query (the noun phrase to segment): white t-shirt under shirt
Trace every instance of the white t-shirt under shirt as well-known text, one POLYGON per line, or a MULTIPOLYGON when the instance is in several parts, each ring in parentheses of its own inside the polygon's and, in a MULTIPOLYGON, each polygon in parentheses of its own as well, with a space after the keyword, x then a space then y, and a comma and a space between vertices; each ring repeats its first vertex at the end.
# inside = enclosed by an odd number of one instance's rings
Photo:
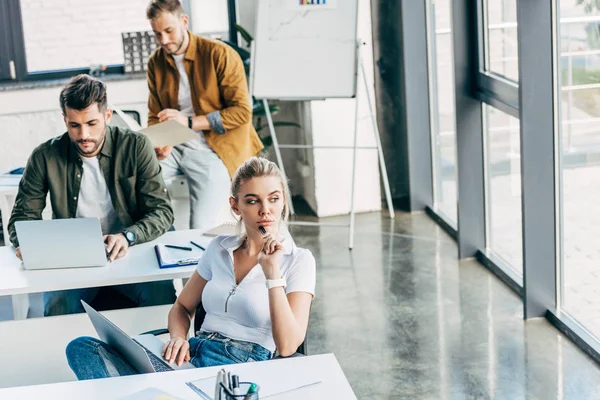
MULTIPOLYGON (((185 54, 179 55, 172 55, 179 73, 179 79, 178 100, 180 111, 186 117, 194 116, 195 114, 191 100, 191 91, 188 77, 184 67, 184 63, 183 59, 185 54)), ((203 149, 212 150, 206 141, 203 131, 195 130, 198 135, 198 139, 194 139, 184 143, 188 147, 199 149, 203 149)))
POLYGON ((83 164, 83 171, 77 204, 76 218, 99 218, 103 234, 115 234, 120 232, 125 228, 122 227, 111 200, 110 192, 108 190, 104 176, 97 157, 81 157, 83 164))
MULTIPOLYGON (((233 235, 222 235, 213 239, 202 257, 197 268, 199 275, 208 281, 202 295, 202 302, 206 315, 200 330, 210 332, 217 332, 230 338, 258 344, 273 352, 276 347, 272 335, 268 291, 266 287, 266 278, 260 265, 254 266, 236 288, 233 260, 233 252, 243 244, 244 239, 233 235), (229 293, 235 288, 234 295, 229 293)), ((288 233, 282 242, 285 250, 281 262, 280 269, 287 282, 285 294, 301 291, 314 295, 316 278, 316 270, 314 258, 309 250, 297 247, 288 233)))

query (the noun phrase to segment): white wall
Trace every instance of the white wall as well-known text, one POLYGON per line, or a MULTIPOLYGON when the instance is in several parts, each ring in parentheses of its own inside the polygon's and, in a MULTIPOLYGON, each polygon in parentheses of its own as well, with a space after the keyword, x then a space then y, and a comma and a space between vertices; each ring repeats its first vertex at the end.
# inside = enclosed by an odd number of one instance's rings
MULTIPOLYGON (((245 28, 253 37, 255 33, 256 19, 256 8, 257 0, 237 0, 238 11, 237 15, 238 19, 238 24, 245 28)), ((243 39, 239 44, 244 45, 243 39)))
POLYGON ((227 0, 190 0, 191 14, 191 20, 193 32, 201 35, 207 33, 221 32, 226 33, 226 39, 228 39, 229 26, 228 23, 228 13, 227 0))
MULTIPOLYGON (((344 150, 314 149, 315 173, 315 194, 319 216, 337 215, 350 212, 350 204, 352 165, 352 150, 344 150)), ((353 142, 356 99, 331 99, 323 101, 311 101, 313 139, 314 145, 346 145, 351 146, 353 142)), ((357 162, 355 192, 355 209, 359 212, 381 210, 379 163, 376 150, 358 150, 357 155, 357 162)), ((373 52, 372 47, 371 9, 369 0, 359 0, 358 21, 358 37, 367 44, 361 48, 361 56, 366 73, 370 94, 374 93, 373 52)), ((359 79, 357 89, 359 124, 358 122, 358 146, 376 146, 366 95, 367 93, 362 79, 359 79)))
MULTIPOLYGON (((24 166, 32 150, 43 141, 66 132, 59 104, 59 94, 62 87, 44 88, 0 92, 0 173, 11 169, 24 166)), ((132 109, 140 112, 141 120, 145 126, 147 118, 147 99, 148 91, 145 79, 123 81, 106 81, 109 103, 114 104, 123 109, 132 109)))

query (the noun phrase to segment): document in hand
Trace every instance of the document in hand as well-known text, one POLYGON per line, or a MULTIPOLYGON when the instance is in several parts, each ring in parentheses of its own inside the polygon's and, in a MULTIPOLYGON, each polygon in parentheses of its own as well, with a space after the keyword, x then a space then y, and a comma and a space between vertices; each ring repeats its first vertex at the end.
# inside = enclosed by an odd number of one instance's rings
POLYGON ((116 113, 131 130, 145 134, 150 140, 154 147, 173 146, 180 144, 192 139, 197 138, 199 134, 188 128, 172 120, 156 124, 146 128, 142 128, 137 121, 129 116, 117 107, 111 104, 111 108, 116 113))
POLYGON ((173 120, 162 122, 139 130, 139 132, 147 136, 155 147, 170 146, 175 146, 190 140, 197 138, 199 134, 173 120))

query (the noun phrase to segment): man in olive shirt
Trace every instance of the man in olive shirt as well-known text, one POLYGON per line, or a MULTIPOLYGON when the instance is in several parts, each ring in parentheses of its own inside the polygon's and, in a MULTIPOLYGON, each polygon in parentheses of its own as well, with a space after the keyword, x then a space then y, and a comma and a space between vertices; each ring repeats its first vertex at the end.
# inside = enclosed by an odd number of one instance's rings
MULTIPOLYGON (((99 218, 111 261, 123 257, 130 246, 155 239, 167 231, 173 222, 173 212, 170 201, 161 173, 161 168, 150 142, 146 137, 131 131, 108 126, 113 111, 107 108, 106 87, 102 82, 87 75, 80 75, 73 78, 60 93, 60 101, 67 132, 38 146, 28 160, 8 226, 11 241, 17 250, 17 256, 21 257, 18 240, 14 226, 17 221, 40 219, 49 191, 54 219, 80 217, 99 218)), ((81 298, 90 304, 102 288, 87 288, 43 293, 44 315, 70 314, 83 311, 81 298)), ((112 288, 141 306, 174 303, 175 297, 172 281, 164 281, 116 286, 112 288)))

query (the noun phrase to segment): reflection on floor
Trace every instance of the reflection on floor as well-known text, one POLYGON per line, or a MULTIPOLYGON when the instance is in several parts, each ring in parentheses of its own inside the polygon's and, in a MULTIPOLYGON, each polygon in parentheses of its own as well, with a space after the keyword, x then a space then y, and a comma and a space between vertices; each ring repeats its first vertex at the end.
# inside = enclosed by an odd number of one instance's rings
MULTIPOLYGON (((310 248, 317 261, 317 293, 312 307, 307 341, 309 354, 334 352, 359 399, 600 399, 600 368, 543 319, 523 322, 521 300, 482 266, 471 260, 458 262, 456 244, 425 214, 398 214, 395 222, 378 213, 358 215, 355 247, 351 252, 347 248, 347 229, 331 227, 291 227, 298 246, 310 248)), ((9 299, 0 300, 0 319, 11 318, 9 299)), ((36 296, 33 313, 40 314, 40 299, 36 296)), ((332 218, 330 222, 344 222, 344 218, 332 218)))

